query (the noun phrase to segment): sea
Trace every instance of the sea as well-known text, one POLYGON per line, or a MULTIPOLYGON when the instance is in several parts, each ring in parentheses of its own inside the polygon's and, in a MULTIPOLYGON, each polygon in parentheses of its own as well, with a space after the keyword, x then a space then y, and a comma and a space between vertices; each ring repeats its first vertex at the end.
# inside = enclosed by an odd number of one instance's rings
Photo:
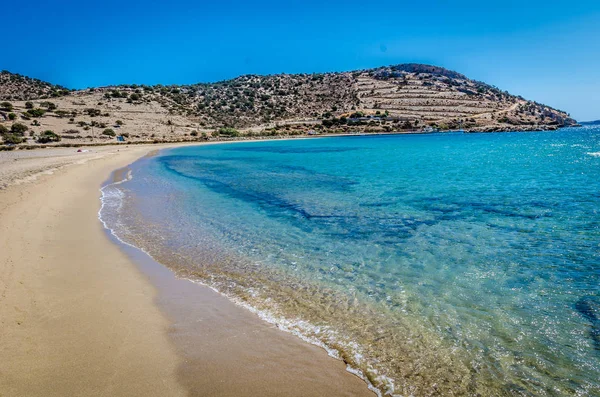
POLYGON ((102 187, 101 220, 119 240, 142 250, 181 277, 208 286, 282 329, 327 349, 381 395, 414 396, 600 396, 600 127, 579 127, 546 132, 454 133, 353 136, 211 144, 160 150, 133 163, 120 177, 102 187))

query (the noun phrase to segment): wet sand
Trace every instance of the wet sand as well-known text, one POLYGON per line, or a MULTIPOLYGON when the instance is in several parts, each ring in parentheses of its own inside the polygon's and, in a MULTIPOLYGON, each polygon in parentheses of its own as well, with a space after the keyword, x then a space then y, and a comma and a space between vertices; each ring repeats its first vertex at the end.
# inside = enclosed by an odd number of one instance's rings
POLYGON ((27 167, 11 165, 27 161, 15 154, 0 160, 4 175, 10 175, 10 182, 24 179, 13 174, 21 171, 26 182, 0 190, 0 371, 0 396, 105 395, 173 396, 178 395, 209 396, 315 396, 332 395, 373 396, 363 381, 346 371, 343 363, 328 356, 325 351, 280 330, 207 288, 174 277, 171 272, 135 249, 118 245, 103 228, 97 217, 101 184, 116 170, 158 147, 103 148, 83 155, 59 151, 60 161, 54 162, 52 149, 44 150, 43 159, 29 158, 27 167))

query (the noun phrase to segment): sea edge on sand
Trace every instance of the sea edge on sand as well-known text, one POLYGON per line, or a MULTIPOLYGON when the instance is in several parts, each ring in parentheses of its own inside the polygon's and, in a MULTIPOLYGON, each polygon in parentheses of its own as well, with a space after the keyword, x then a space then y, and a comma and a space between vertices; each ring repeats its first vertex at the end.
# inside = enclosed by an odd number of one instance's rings
MULTIPOLYGON (((132 163, 153 150, 192 145, 168 144, 101 149, 88 158, 76 156, 58 167, 47 168, 27 175, 25 179, 0 191, 0 229, 10 237, 0 242, 0 318, 2 342, 0 353, 9 359, 0 364, 0 393, 27 395, 62 395, 69 393, 128 395, 178 395, 187 393, 176 373, 181 360, 168 337, 169 319, 156 302, 158 286, 152 284, 139 266, 111 241, 98 218, 100 187, 115 170, 132 163), (101 266, 76 266, 79 260, 90 262, 100 261, 101 266), (94 248, 85 244, 89 239, 94 239, 94 248), (124 301, 128 302, 125 308, 118 307, 124 301), (110 327, 106 333, 97 330, 110 327), (143 334, 145 338, 130 338, 143 334), (69 261, 59 260, 68 255, 69 261), (130 341, 119 345, 118 340, 130 341), (110 355, 115 349, 118 357, 110 355)), ((357 377, 344 371, 350 377, 361 382, 368 395, 373 395, 357 377)), ((341 366, 341 361, 326 357, 341 366)), ((290 335, 298 343, 307 344, 290 335)), ((256 322, 264 321, 253 315, 256 322)))

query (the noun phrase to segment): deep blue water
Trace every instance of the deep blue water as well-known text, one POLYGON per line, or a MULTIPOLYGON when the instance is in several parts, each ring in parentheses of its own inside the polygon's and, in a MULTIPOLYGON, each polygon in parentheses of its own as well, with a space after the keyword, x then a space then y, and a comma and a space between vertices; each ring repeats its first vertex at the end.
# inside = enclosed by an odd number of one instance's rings
POLYGON ((420 395, 600 395, 600 128, 575 128, 541 133, 459 134, 348 137, 225 144, 171 149, 137 162, 131 167, 133 179, 106 189, 103 217, 121 238, 142 248, 185 277, 196 278, 309 338, 324 342, 384 392, 420 395))

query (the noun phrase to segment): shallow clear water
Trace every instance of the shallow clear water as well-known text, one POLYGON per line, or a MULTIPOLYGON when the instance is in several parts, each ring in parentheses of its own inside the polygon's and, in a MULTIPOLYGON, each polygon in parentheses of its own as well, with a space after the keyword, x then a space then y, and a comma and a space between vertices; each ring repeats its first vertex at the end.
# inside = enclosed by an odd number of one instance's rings
POLYGON ((171 149, 132 164, 130 181, 105 187, 102 218, 121 239, 140 247, 181 275, 207 283, 237 301, 257 309, 274 321, 313 340, 323 342, 384 393, 407 395, 600 395, 600 128, 576 128, 544 133, 456 134, 325 138, 321 139, 239 143, 171 149))

